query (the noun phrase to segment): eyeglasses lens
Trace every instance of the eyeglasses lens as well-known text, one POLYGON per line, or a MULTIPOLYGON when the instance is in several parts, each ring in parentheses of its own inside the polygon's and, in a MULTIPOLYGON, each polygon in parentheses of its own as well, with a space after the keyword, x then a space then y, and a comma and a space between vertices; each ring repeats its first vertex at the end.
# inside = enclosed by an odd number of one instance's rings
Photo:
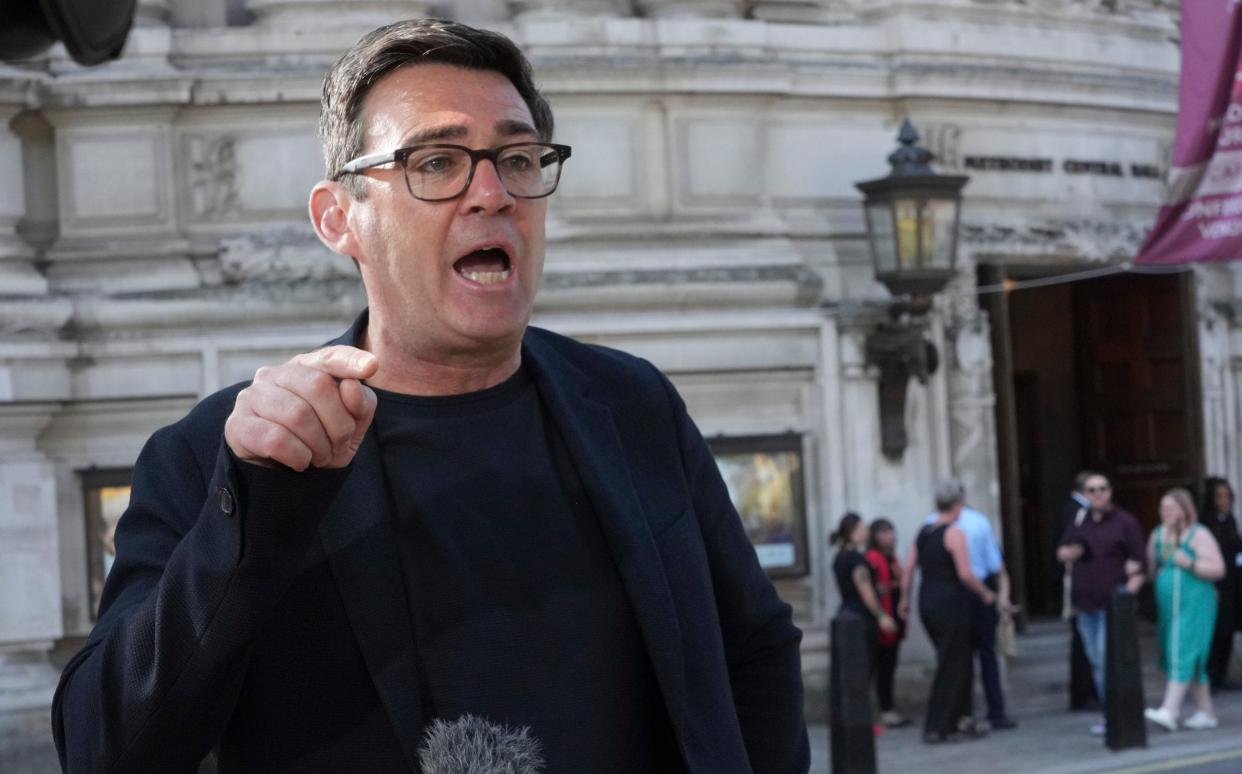
MULTIPOLYGON (((462 194, 471 180, 472 160, 470 154, 461 148, 429 146, 410 154, 406 159, 405 170, 410 191, 416 198, 428 200, 450 199, 462 194)), ((556 149, 544 144, 531 143, 509 146, 499 151, 494 160, 495 172, 510 195, 520 198, 540 198, 550 194, 557 188, 561 167, 561 158, 556 149)))

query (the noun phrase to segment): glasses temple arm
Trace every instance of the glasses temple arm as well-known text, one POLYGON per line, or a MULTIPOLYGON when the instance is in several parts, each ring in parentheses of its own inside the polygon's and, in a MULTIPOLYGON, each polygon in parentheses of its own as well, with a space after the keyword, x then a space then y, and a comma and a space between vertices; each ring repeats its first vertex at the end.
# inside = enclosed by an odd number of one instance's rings
POLYGON ((364 169, 396 161, 400 151, 388 151, 361 156, 350 161, 343 165, 340 171, 339 175, 357 173, 364 169))

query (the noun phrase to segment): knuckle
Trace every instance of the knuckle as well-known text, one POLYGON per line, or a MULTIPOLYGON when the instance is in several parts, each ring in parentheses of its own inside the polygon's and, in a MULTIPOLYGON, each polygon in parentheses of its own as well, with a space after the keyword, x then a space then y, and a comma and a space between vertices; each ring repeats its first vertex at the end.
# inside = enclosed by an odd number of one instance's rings
POLYGON ((340 446, 351 441, 357 430, 357 422, 346 419, 341 422, 336 428, 332 438, 334 446, 340 446))
POLYGON ((297 401, 290 406, 289 411, 289 419, 291 423, 297 426, 304 426, 316 421, 316 416, 315 412, 311 406, 305 402, 301 401, 297 401))
POLYGON ((268 456, 274 456, 289 446, 292 441, 290 433, 283 427, 277 425, 273 425, 266 428, 262 433, 258 443, 261 450, 268 456))
POLYGON ((322 371, 316 371, 309 378, 307 385, 313 395, 317 398, 322 398, 337 392, 337 383, 335 379, 328 374, 322 371))
POLYGON ((224 427, 224 434, 226 441, 230 441, 230 445, 234 445, 236 441, 240 440, 241 434, 238 427, 238 419, 236 411, 226 419, 224 427))
POLYGON ((233 410, 230 415, 230 418, 243 414, 252 413, 251 405, 255 399, 256 391, 254 386, 250 386, 240 390, 235 399, 233 410))

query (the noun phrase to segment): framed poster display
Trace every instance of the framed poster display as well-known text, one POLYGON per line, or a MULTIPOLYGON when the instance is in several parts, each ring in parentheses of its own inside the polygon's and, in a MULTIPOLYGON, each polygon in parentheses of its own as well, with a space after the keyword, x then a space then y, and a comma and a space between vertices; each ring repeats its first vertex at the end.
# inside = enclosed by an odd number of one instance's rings
POLYGON ((762 567, 772 577, 803 576, 809 572, 803 469, 802 436, 794 434, 783 435, 740 437, 719 437, 709 440, 716 462, 762 567))
POLYGON ((128 469, 110 470, 94 470, 82 471, 85 506, 89 589, 92 621, 97 619, 99 603, 105 580, 115 558, 114 535, 117 523, 129 504, 132 471, 128 469))

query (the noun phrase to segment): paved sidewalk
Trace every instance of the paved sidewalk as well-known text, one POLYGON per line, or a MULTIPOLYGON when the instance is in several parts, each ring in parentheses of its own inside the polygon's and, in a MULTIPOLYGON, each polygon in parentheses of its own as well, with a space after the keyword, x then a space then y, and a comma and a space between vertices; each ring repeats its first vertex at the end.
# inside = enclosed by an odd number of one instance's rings
MULTIPOLYGON (((994 733, 982 740, 946 745, 923 745, 918 725, 885 733, 876 740, 879 769, 887 774, 942 772, 946 774, 990 774, 994 772, 1080 774, 1091 772, 1123 772, 1188 771, 1216 774, 1242 771, 1242 692, 1225 693, 1214 696, 1221 725, 1216 731, 1167 733, 1148 724, 1148 748, 1113 753, 1106 749, 1102 740, 1087 733, 1095 715, 1066 711, 1067 627, 1060 622, 1040 622, 1018 638, 1019 655, 1009 672, 1007 697, 1011 714, 1020 724, 1016 730, 994 733)), ((0 771, 4 774, 48 774, 59 770, 50 737, 50 722, 45 711, 0 715, 0 771)), ((1144 625, 1142 640, 1145 688, 1148 706, 1158 703, 1163 691, 1163 678, 1155 668, 1156 654, 1151 625, 1144 625)), ((830 770, 828 727, 819 725, 811 727, 812 774, 827 774, 830 770)), ((921 708, 915 707, 911 717, 921 719, 921 708)), ((1239 678, 1238 662, 1235 658, 1235 679, 1239 678)))
MULTIPOLYGON (((1096 714, 1067 711, 1068 629, 1059 621, 1035 623, 1018 639, 1018 654, 1009 671, 1007 698, 1010 714, 1019 723, 1018 729, 994 733, 980 740, 944 745, 926 745, 921 742, 921 709, 911 716, 917 721, 912 727, 888 731, 876 739, 879 771, 905 774, 912 772, 995 772, 1075 774, 1089 772, 1195 771, 1207 772, 1242 772, 1242 692, 1227 692, 1213 696, 1221 727, 1211 731, 1180 731, 1171 733, 1147 724, 1148 748, 1110 752, 1101 738, 1088 734, 1096 714)), ((1157 669, 1153 625, 1143 624, 1140 632, 1147 706, 1155 706, 1163 696, 1164 679, 1157 669)), ((831 769, 828 729, 822 725, 811 728, 812 774, 827 774, 831 769)), ((985 707, 976 688, 976 714, 985 707)), ((1183 716, 1194 709, 1188 697, 1183 716)))

